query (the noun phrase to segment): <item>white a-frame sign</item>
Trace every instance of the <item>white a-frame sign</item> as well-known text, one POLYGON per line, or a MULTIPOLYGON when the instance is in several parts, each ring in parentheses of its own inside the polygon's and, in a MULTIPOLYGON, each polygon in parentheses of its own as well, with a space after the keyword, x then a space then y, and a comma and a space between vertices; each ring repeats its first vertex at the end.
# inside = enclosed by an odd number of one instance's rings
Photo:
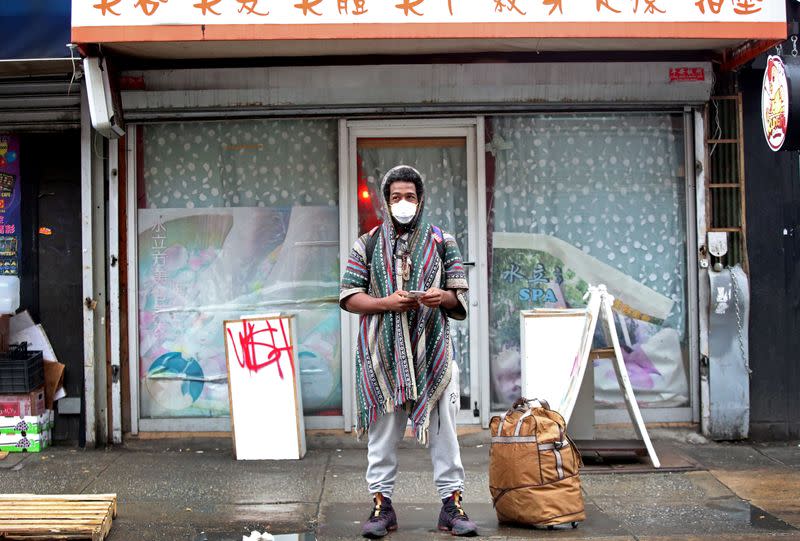
POLYGON ((617 335, 612 310, 614 299, 603 284, 589 289, 587 307, 583 309, 536 309, 521 312, 521 340, 522 392, 524 397, 544 399, 569 422, 589 361, 593 339, 598 320, 602 319, 606 337, 612 342, 614 353, 614 368, 619 386, 623 394, 629 415, 638 436, 644 444, 654 467, 660 467, 660 463, 648 434, 630 382, 617 335))

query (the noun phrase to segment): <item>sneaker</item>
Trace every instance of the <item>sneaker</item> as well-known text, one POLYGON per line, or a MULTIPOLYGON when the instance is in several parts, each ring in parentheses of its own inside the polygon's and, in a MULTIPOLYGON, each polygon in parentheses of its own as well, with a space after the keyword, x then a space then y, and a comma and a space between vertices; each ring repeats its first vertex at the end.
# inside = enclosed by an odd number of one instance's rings
POLYGON ((439 515, 438 529, 444 531, 449 531, 452 535, 459 536, 473 536, 477 535, 477 525, 469 519, 462 506, 462 499, 460 491, 456 491, 450 496, 442 500, 443 505, 439 515))
POLYGON ((370 516, 362 525, 362 536, 368 538, 374 539, 383 537, 387 535, 389 531, 396 530, 398 526, 395 512, 392 506, 391 499, 379 493, 374 496, 374 506, 370 516))

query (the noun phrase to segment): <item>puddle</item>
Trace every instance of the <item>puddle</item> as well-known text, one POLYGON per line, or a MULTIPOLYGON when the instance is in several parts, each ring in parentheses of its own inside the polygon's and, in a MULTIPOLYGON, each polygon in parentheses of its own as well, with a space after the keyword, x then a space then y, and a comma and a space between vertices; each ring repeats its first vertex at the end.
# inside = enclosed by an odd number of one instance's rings
POLYGON ((797 529, 773 515, 760 508, 753 505, 746 501, 727 498, 725 499, 708 501, 705 505, 710 509, 722 511, 730 515, 730 522, 743 526, 749 526, 753 528, 776 531, 794 531, 797 529))

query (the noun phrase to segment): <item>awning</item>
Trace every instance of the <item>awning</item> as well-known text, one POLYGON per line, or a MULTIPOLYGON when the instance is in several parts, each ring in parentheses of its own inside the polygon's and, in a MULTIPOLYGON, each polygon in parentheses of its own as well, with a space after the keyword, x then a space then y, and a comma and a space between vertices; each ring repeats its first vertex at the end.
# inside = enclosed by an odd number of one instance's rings
POLYGON ((22 59, 62 58, 69 57, 70 53, 66 45, 70 38, 70 0, 27 0, 23 1, 0 1, 0 33, 3 37, 3 42, 0 48, 0 60, 22 59))

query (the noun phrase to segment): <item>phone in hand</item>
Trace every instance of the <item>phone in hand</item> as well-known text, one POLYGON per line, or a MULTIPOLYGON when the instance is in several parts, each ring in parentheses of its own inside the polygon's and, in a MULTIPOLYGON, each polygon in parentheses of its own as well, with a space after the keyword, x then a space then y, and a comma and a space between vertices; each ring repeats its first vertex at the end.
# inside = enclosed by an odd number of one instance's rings
POLYGON ((418 298, 426 294, 426 291, 418 290, 413 290, 406 292, 406 297, 409 298, 418 298))

